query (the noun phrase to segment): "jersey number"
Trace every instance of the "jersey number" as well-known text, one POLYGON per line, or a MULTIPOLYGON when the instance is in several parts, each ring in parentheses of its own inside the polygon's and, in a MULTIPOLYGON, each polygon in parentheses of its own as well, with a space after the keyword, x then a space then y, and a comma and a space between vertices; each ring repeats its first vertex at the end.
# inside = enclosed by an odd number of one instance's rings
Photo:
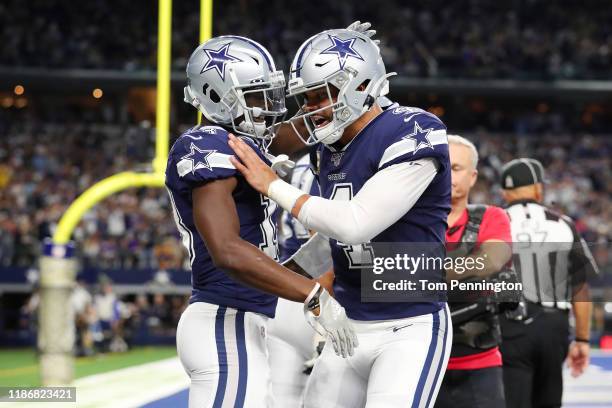
POLYGON ((264 219, 260 225, 260 229, 262 233, 262 242, 258 248, 271 258, 278 261, 278 246, 276 236, 276 228, 273 217, 277 207, 276 203, 268 198, 260 194, 261 200, 261 204, 264 210, 264 219))
MULTIPOLYGON (((343 249, 344 253, 347 258, 349 266, 349 269, 360 269, 373 264, 374 252, 372 246, 367 243, 363 243, 359 245, 350 245, 344 244, 338 241, 337 244, 343 249)), ((353 188, 352 183, 340 183, 335 184, 331 195, 331 200, 335 200, 348 201, 352 199, 353 195, 353 188)))

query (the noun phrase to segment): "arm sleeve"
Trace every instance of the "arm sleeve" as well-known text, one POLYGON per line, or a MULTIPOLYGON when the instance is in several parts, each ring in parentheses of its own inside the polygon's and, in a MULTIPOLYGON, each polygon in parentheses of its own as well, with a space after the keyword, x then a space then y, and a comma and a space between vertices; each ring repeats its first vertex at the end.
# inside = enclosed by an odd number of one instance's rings
POLYGON ((432 158, 426 158, 415 161, 400 163, 386 168, 378 172, 364 184, 360 190, 351 200, 345 201, 330 200, 319 197, 311 197, 303 204, 298 217, 299 221, 307 227, 346 244, 359 244, 370 240, 393 224, 410 210, 434 178, 437 172, 437 161, 432 158))

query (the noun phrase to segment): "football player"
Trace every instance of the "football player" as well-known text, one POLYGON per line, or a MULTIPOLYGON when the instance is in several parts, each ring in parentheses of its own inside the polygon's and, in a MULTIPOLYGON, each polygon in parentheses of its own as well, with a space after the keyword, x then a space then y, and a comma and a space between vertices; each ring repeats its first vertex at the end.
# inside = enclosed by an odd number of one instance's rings
POLYGON ((193 290, 189 305, 181 317, 177 330, 177 348, 180 359, 191 380, 189 399, 190 407, 236 406, 263 407, 272 404, 268 393, 270 376, 266 344, 266 321, 274 316, 278 296, 297 302, 304 302, 310 318, 317 320, 327 331, 332 343, 343 357, 353 353, 354 335, 342 307, 316 282, 282 267, 276 262, 278 258, 275 225, 271 218, 277 205, 248 185, 229 160, 232 152, 228 145, 228 131, 236 134, 263 160, 270 163, 263 153, 271 138, 274 122, 284 114, 284 75, 277 70, 269 53, 259 44, 247 38, 234 36, 220 36, 207 41, 195 49, 188 62, 185 100, 203 113, 203 124, 190 129, 179 137, 170 151, 166 173, 166 183, 177 226, 190 257, 193 290))
MULTIPOLYGON (((291 122, 302 121, 308 133, 307 145, 320 143, 318 150, 318 175, 322 196, 314 197, 280 180, 246 143, 230 136, 230 144, 237 157, 229 159, 252 186, 295 216, 304 226, 330 237, 335 278, 333 288, 335 295, 354 325, 360 345, 353 356, 345 360, 337 358, 327 344, 310 377, 305 396, 305 407, 376 407, 433 406, 449 356, 452 332, 448 309, 445 302, 433 301, 411 302, 361 302, 360 270, 364 252, 372 251, 367 242, 419 242, 443 248, 450 204, 450 171, 446 127, 436 116, 417 108, 397 106, 382 110, 376 99, 388 91, 388 76, 377 45, 365 35, 342 29, 325 31, 308 39, 299 49, 291 67, 288 96, 299 98, 301 109, 291 122)), ((440 268, 427 272, 431 281, 443 281, 444 271, 440 268)))
MULTIPOLYGON (((302 407, 303 393, 314 359, 320 351, 323 339, 299 316, 304 312, 298 303, 279 299, 277 306, 275 318, 270 322, 268 334, 269 362, 270 361, 272 389, 276 406, 282 407, 302 407)), ((290 258, 311 236, 311 232, 287 211, 283 211, 279 221, 279 242, 281 263, 290 258)), ((312 168, 312 156, 307 153, 296 160, 291 179, 292 185, 311 195, 320 196, 319 186, 312 168)), ((279 126, 270 148, 279 153, 291 155, 304 150, 304 144, 290 125, 284 124, 279 126)), ((376 34, 369 22, 354 21, 346 29, 359 32, 371 38, 376 34)), ((333 279, 333 273, 328 273, 318 279, 321 283, 328 279, 333 279)), ((390 106, 391 102, 382 96, 378 102, 383 106, 390 106)), ((301 132, 307 132, 303 126, 297 129, 301 132)))

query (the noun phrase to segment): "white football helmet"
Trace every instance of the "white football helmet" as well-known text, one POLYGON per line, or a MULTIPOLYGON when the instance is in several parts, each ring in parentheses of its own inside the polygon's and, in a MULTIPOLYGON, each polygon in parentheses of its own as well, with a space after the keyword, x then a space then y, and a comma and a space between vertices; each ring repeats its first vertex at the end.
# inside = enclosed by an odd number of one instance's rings
POLYGON ((185 101, 198 109, 207 120, 215 124, 230 126, 236 133, 270 142, 274 135, 276 120, 282 120, 286 112, 284 93, 285 81, 283 72, 276 70, 274 62, 268 51, 258 43, 245 37, 233 36, 219 36, 204 42, 192 54, 187 65, 187 85, 184 89, 185 101))
POLYGON ((377 44, 365 34, 347 29, 336 29, 325 31, 310 38, 299 48, 291 66, 287 95, 296 99, 299 109, 296 115, 287 121, 302 140, 309 146, 320 142, 328 145, 334 143, 340 139, 345 128, 356 120, 371 107, 378 97, 388 93, 389 85, 387 78, 396 73, 387 73, 377 44), (306 92, 325 89, 330 101, 336 93, 331 91, 330 85, 338 89, 337 100, 331 104, 333 119, 323 126, 317 127, 311 118, 326 109, 330 109, 329 105, 308 113, 303 110, 306 92), (295 125, 296 120, 303 120, 308 133, 306 141, 295 125))

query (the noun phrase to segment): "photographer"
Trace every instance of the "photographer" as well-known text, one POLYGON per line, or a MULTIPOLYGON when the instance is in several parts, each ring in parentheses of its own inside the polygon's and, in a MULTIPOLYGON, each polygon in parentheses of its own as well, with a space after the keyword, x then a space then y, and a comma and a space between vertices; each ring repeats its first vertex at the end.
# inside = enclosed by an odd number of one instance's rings
MULTIPOLYGON (((459 294, 454 296, 451 292, 451 300, 461 297, 462 303, 450 302, 454 330, 451 355, 440 392, 435 406, 458 408, 505 407, 501 354, 498 346, 501 336, 496 312, 492 310, 491 304, 480 302, 465 302, 467 294, 459 294)), ((502 271, 511 259, 511 240, 509 219, 501 208, 481 205, 468 205, 468 196, 477 179, 478 154, 474 145, 464 137, 449 135, 448 137, 452 175, 452 208, 448 218, 448 228, 446 234, 447 247, 449 256, 459 256, 479 259, 479 268, 447 270, 447 281, 472 279, 481 280, 502 271)))

